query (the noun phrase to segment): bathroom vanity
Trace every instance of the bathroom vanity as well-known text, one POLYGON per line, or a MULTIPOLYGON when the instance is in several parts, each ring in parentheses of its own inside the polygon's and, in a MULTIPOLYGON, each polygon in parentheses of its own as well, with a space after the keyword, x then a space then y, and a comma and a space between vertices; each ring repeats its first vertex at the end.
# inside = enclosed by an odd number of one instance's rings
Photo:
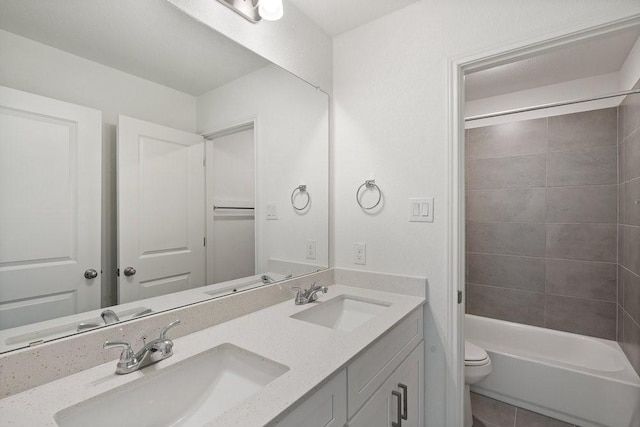
MULTIPOLYGON (((140 425, 169 425, 181 419, 181 425, 306 426, 320 425, 381 426, 395 425, 416 426, 423 424, 424 362, 423 335, 423 298, 334 284, 314 303, 298 305, 291 299, 174 340, 173 357, 126 375, 115 375, 116 360, 71 375, 0 400, 0 409, 4 422, 16 425, 80 426, 90 421, 95 426, 136 422, 140 425)), ((264 288, 246 292, 259 298, 264 288)), ((110 349, 116 359, 119 351, 110 349)))

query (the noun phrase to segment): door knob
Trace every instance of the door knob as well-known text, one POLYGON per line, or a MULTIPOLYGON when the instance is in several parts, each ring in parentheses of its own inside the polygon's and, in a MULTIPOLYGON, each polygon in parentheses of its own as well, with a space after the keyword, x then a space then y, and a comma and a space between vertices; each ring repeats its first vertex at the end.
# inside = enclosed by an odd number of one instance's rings
POLYGON ((98 276, 98 272, 94 269, 87 269, 84 273, 84 277, 87 279, 94 279, 98 276))
POLYGON ((131 267, 126 267, 124 270, 124 275, 128 277, 132 276, 136 274, 136 272, 135 268, 131 267))

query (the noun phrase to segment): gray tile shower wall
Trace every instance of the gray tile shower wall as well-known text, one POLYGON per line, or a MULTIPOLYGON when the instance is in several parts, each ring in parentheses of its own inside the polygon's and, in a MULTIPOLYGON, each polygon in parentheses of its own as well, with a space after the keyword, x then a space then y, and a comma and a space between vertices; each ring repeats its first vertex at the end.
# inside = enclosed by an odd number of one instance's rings
MULTIPOLYGON (((618 138, 619 166, 618 177, 619 181, 618 226, 618 330, 617 339, 627 357, 636 371, 640 376, 640 95, 629 95, 624 99, 619 108, 618 138)), ((640 87, 639 81, 634 88, 640 87)))
MULTIPOLYGON (((467 130, 466 193, 466 245, 467 313, 615 340, 618 332, 618 265, 618 108, 591 111, 467 130)), ((631 258, 637 253, 636 244, 621 245, 631 258)), ((637 157, 638 148, 634 146, 626 151, 637 157)), ((636 187, 630 187, 629 194, 635 194, 636 187)))

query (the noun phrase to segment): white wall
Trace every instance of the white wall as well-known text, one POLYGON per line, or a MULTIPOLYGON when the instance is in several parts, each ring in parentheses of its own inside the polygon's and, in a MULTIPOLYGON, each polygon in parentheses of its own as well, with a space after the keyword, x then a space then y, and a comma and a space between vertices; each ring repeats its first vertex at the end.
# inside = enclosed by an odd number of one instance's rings
POLYGON ((9 87, 101 110, 103 114, 102 215, 102 269, 103 305, 107 305, 115 291, 116 247, 116 169, 115 148, 117 115, 121 114, 193 132, 196 127, 196 101, 195 97, 102 65, 28 39, 0 30, 0 85, 9 87))
POLYGON ((332 46, 331 39, 312 21, 291 4, 284 0, 284 17, 277 21, 261 21, 257 24, 251 23, 215 0, 167 0, 186 13, 265 58, 328 92, 332 90, 332 46))
POLYGON ((258 257, 258 273, 268 272, 268 258, 328 266, 329 245, 328 216, 328 96, 276 66, 270 65, 199 97, 197 128, 201 134, 222 130, 256 118, 256 214, 258 257), (302 215, 291 207, 290 197, 293 189, 301 184, 306 184, 312 199, 311 208, 302 215), (305 243, 307 239, 316 240, 316 260, 306 260, 305 243), (266 220, 266 206, 269 202, 277 204, 279 221, 266 220))
MULTIPOLYGON (((467 117, 576 99, 581 99, 610 94, 631 89, 640 78, 640 39, 638 39, 619 71, 540 87, 466 102, 465 107, 465 116, 467 117)), ((614 107, 619 106, 625 97, 617 97, 527 112, 467 122, 465 128, 472 128, 493 125, 508 122, 534 119, 614 107)))
MULTIPOLYGON (((619 86, 619 73, 615 72, 526 90, 465 102, 465 116, 467 117, 563 101, 593 97, 617 92, 621 90, 619 86)), ((540 118, 613 107, 617 107, 624 97, 619 97, 569 105, 485 119, 471 121, 466 123, 466 128, 472 128, 493 125, 502 123, 540 118)))
POLYGON ((640 37, 636 42, 621 68, 619 72, 619 87, 621 91, 632 89, 640 77, 640 37))
POLYGON ((2 62, 0 69, 0 81, 3 85, 57 99, 102 110, 104 123, 113 125, 117 123, 117 115, 122 114, 180 129, 193 132, 195 128, 196 105, 195 97, 48 46, 5 31, 0 30, 0 55, 2 62))
POLYGON ((425 322, 426 345, 427 425, 437 427, 446 426, 444 393, 447 385, 445 358, 447 319, 447 266, 446 241, 448 154, 448 124, 447 62, 449 58, 463 56, 500 45, 563 29, 569 31, 584 20, 603 22, 613 14, 618 17, 640 12, 640 4, 635 0, 595 0, 535 1, 526 0, 446 1, 423 0, 371 23, 334 38, 334 114, 333 163, 335 226, 332 230, 336 267, 354 267, 352 260, 353 242, 367 242, 367 270, 423 276, 429 280, 429 300, 425 322), (358 185, 372 176, 385 193, 385 208, 376 216, 365 215, 355 203, 354 193, 358 185), (435 223, 407 223, 407 198, 435 195, 435 223))

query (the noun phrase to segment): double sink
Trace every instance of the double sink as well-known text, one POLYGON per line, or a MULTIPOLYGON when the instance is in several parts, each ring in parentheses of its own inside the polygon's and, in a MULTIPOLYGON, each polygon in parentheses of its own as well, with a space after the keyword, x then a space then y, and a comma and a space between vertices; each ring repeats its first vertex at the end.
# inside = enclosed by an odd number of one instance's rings
MULTIPOLYGON (((53 417, 60 427, 129 425, 146 426, 200 426, 214 419, 257 392, 288 371, 288 367, 236 346, 230 343, 225 343, 186 359, 171 366, 153 371, 143 377, 60 411, 53 417)), ((332 299, 317 303, 290 316, 295 319, 338 331, 351 332, 381 313, 392 304, 348 295, 341 295, 332 299)))

